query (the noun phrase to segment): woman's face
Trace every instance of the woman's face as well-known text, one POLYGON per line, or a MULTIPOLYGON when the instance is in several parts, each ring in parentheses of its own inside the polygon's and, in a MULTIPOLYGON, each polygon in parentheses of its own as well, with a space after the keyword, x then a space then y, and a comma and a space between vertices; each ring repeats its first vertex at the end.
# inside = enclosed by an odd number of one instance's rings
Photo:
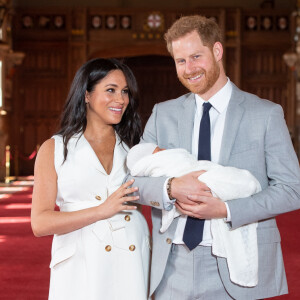
POLYGON ((110 125, 117 124, 120 122, 129 102, 129 93, 126 80, 124 75, 122 71, 118 70, 113 70, 95 86, 95 88, 91 93, 86 92, 87 114, 87 122, 99 122, 105 125, 110 125))

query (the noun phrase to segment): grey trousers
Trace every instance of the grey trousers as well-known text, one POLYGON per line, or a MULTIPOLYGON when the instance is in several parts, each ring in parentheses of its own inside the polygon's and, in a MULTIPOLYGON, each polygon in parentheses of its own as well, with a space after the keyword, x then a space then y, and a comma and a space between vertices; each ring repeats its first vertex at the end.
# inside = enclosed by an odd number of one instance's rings
POLYGON ((198 246, 193 251, 189 251, 185 245, 177 245, 173 244, 171 250, 164 275, 160 284, 155 292, 155 300, 203 300, 226 300, 233 299, 226 291, 222 283, 218 270, 216 257, 212 255, 211 247, 198 246))

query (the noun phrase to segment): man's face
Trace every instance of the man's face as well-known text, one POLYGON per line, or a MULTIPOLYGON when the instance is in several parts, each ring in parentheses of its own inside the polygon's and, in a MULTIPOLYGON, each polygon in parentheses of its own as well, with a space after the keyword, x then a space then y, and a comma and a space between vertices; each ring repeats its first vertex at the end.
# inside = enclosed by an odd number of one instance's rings
POLYGON ((204 46, 199 35, 196 31, 194 31, 172 42, 173 57, 175 61, 177 76, 183 85, 192 92, 201 96, 205 94, 213 87, 220 75, 220 68, 213 53, 214 49, 212 51, 208 46, 204 46))

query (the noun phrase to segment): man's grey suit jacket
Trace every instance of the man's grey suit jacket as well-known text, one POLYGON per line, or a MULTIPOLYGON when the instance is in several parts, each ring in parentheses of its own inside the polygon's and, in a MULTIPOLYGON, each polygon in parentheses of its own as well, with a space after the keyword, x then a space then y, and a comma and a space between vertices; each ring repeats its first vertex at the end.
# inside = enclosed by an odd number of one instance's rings
MULTIPOLYGON (((280 242, 280 235, 274 217, 279 214, 298 209, 300 208, 300 176, 298 159, 295 154, 284 118, 281 106, 267 100, 263 100, 254 95, 241 91, 234 85, 227 112, 221 147, 219 164, 226 166, 231 166, 248 170, 258 179, 262 187, 262 191, 250 197, 228 201, 232 221, 231 225, 233 229, 249 223, 258 221, 259 281, 258 286, 251 288, 242 287, 232 283, 229 278, 226 260, 218 257, 218 266, 221 278, 226 289, 231 296, 236 299, 259 299, 287 293, 287 285, 280 242)), ((195 110, 195 94, 189 93, 178 98, 155 105, 153 112, 147 123, 141 142, 152 142, 158 144, 162 148, 184 148, 191 152, 193 126, 195 110)), ((164 233, 160 233, 163 188, 165 177, 153 178, 142 178, 136 177, 134 185, 139 187, 140 203, 152 206, 153 242, 150 295, 154 292, 161 280, 165 269, 171 245, 169 239, 173 239, 177 224, 178 218, 174 220, 168 230, 164 233)))

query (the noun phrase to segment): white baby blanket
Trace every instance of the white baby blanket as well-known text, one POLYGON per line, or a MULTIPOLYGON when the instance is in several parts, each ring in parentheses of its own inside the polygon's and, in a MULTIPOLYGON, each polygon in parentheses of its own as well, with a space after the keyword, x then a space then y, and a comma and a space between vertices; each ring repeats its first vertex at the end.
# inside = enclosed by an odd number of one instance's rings
MULTIPOLYGON (((149 176, 153 177, 166 176, 181 176, 190 172, 200 170, 207 170, 197 178, 206 184, 211 190, 213 195, 219 198, 223 201, 247 197, 260 191, 261 189, 260 185, 256 178, 248 171, 239 169, 232 167, 226 167, 207 161, 198 161, 189 153, 184 149, 170 149, 146 156, 137 161, 134 165, 129 166, 130 172, 132 176, 149 176)), ((214 255, 226 258, 229 270, 231 281, 242 286, 251 287, 256 286, 258 282, 258 257, 256 223, 248 224, 230 231, 228 224, 222 219, 211 219, 211 230, 213 239, 212 246, 212 251, 214 255)), ((181 214, 174 208, 169 211, 162 210, 162 225, 160 231, 165 232, 172 222, 174 218, 181 214)))

